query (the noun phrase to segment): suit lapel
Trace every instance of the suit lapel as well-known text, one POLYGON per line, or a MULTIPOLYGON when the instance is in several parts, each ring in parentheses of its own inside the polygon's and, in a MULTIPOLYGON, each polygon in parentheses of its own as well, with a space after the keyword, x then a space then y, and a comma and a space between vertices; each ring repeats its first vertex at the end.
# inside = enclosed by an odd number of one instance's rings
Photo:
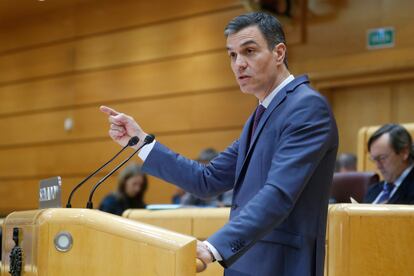
POLYGON ((389 199, 388 204, 394 204, 399 203, 401 198, 405 195, 407 194, 407 187, 412 183, 412 179, 414 176, 414 167, 405 178, 392 197, 389 199))
POLYGON ((373 203, 381 192, 382 191, 382 187, 384 183, 385 182, 379 182, 378 184, 374 184, 374 186, 370 188, 370 189, 367 195, 366 203, 373 203))
MULTIPOLYGON (((254 117, 254 112, 249 118, 243 128, 239 143, 240 147, 239 146, 238 156, 239 164, 242 164, 242 161, 244 161, 247 153, 248 147, 250 140, 249 138, 251 125, 254 117)), ((238 176, 240 172, 242 166, 238 166, 236 169, 236 176, 238 176)))
POLYGON ((304 83, 308 83, 309 81, 308 77, 305 75, 296 78, 279 91, 266 110, 263 114, 261 119, 257 127, 254 135, 251 140, 249 139, 250 131, 250 126, 252 122, 254 114, 250 117, 248 121, 245 125, 243 131, 241 139, 241 146, 240 150, 243 155, 243 161, 241 166, 236 170, 236 175, 235 182, 237 185, 242 169, 247 165, 248 161, 247 161, 262 130, 273 111, 283 102, 287 95, 289 93, 293 91, 300 85, 304 83))

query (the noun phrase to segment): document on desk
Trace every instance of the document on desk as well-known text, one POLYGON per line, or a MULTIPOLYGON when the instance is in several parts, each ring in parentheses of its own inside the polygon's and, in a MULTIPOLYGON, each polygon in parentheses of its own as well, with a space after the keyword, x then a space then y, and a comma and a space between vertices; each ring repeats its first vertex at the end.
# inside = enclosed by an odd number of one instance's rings
POLYGON ((359 202, 352 197, 350 197, 350 200, 352 204, 359 204, 359 202))

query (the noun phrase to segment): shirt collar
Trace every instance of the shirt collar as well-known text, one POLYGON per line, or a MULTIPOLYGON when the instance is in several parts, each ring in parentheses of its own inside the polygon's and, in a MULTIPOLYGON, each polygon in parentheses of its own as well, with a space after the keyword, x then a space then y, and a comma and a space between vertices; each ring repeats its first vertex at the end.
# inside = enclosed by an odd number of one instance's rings
POLYGON ((402 183, 407 176, 410 172, 414 166, 414 164, 411 165, 402 172, 402 173, 393 184, 395 185, 395 188, 398 188, 402 183))
POLYGON ((281 90, 289 83, 293 80, 294 80, 294 77, 291 73, 287 78, 282 81, 269 95, 265 97, 265 98, 262 102, 258 102, 266 108, 268 107, 273 99, 280 90, 281 90))

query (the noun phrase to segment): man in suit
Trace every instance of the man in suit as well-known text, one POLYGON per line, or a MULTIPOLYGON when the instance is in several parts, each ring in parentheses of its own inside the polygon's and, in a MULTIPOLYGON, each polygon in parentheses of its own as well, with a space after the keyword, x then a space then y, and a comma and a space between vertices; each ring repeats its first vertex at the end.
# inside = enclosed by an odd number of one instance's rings
MULTIPOLYGON (((294 276, 323 275, 326 219, 329 194, 333 174, 338 143, 336 123, 326 100, 309 86, 309 79, 305 76, 293 77, 287 69, 286 45, 283 31, 278 19, 264 13, 248 13, 235 18, 226 26, 227 49, 232 69, 242 92, 253 95, 258 99, 259 105, 245 124, 240 137, 206 166, 190 160, 172 151, 157 141, 142 149, 139 155, 144 161, 143 168, 145 172, 168 181, 200 197, 214 196, 234 188, 233 200, 229 222, 205 241, 197 243, 197 255, 205 264, 217 260, 226 268, 225 275, 294 276)), ((107 107, 100 108, 109 115, 111 138, 124 146, 131 136, 137 135, 142 141, 147 135, 132 118, 107 107)))
POLYGON ((386 124, 376 131, 370 138, 368 142, 368 149, 373 160, 384 179, 383 181, 373 185, 369 188, 364 199, 364 203, 383 204, 414 204, 414 173, 413 166, 414 152, 412 142, 412 138, 408 131, 403 127, 397 124, 386 124))

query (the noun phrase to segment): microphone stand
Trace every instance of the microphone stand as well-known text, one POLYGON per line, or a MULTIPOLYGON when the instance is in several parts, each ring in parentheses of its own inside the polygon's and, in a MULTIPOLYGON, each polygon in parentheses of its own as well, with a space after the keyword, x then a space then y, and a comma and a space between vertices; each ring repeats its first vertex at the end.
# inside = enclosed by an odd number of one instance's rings
POLYGON ((74 194, 82 185, 92 177, 94 176, 110 163, 117 157, 128 147, 136 145, 139 141, 139 138, 136 136, 132 137, 131 138, 128 142, 119 152, 103 165, 96 170, 91 174, 88 176, 78 184, 75 187, 71 192, 68 198, 67 205, 66 203, 66 208, 71 208, 71 201, 74 194))
POLYGON ((155 138, 155 136, 150 134, 145 137, 144 142, 138 149, 134 151, 131 155, 118 165, 106 175, 95 184, 91 190, 86 207, 86 208, 91 209, 93 209, 93 201, 92 203, 93 196, 98 187, 108 178, 118 170, 126 163, 139 151, 145 146, 153 142, 155 138))

